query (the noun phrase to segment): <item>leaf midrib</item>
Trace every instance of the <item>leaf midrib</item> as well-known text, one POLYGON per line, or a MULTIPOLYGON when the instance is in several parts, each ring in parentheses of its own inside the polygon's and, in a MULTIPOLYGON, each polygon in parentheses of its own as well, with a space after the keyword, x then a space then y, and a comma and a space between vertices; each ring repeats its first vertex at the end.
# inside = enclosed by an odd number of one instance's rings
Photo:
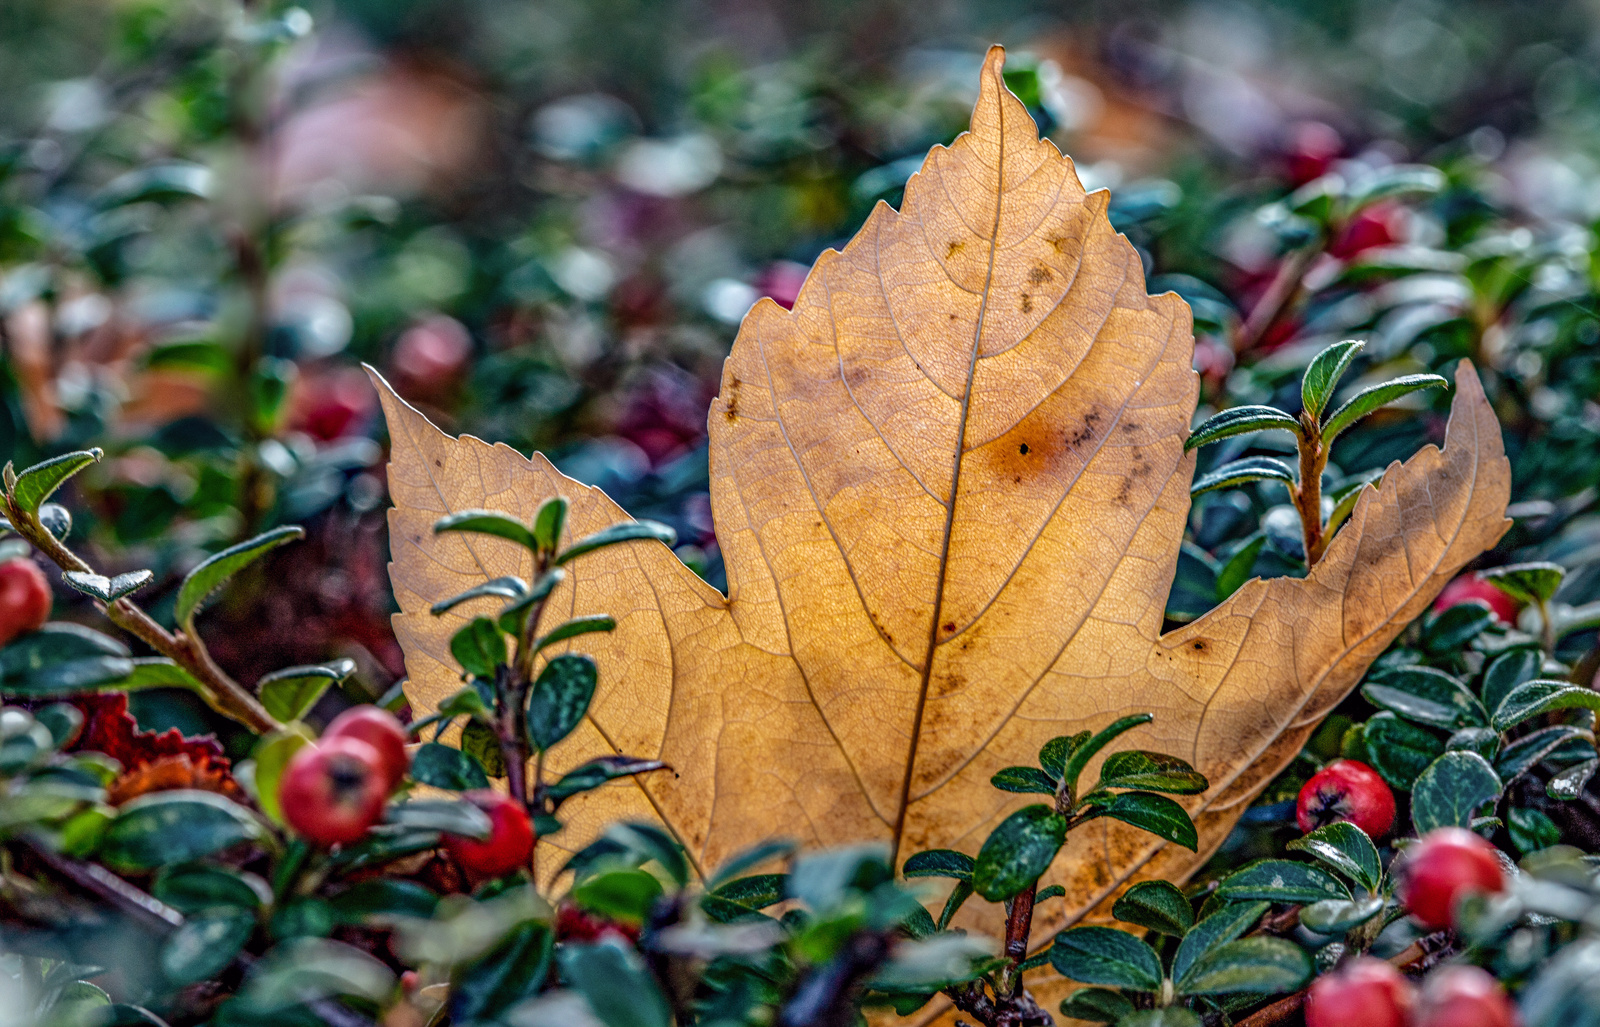
POLYGON ((949 499, 937 570, 935 592, 916 705, 891 842, 893 864, 898 866, 899 852, 909 808, 911 784, 919 750, 921 731, 937 646, 956 510, 960 493, 961 471, 966 449, 965 441, 979 351, 992 284, 1004 198, 1005 138, 1005 107, 1003 86, 996 103, 997 153, 995 165, 995 210, 989 243, 987 267, 969 355, 967 379, 962 399, 953 462, 949 499))

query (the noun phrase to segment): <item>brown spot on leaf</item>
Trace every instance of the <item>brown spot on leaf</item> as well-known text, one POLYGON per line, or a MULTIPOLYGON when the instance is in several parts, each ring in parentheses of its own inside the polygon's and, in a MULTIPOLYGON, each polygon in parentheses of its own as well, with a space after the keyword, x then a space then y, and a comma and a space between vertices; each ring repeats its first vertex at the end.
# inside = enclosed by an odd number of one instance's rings
POLYGON ((1024 293, 1021 296, 1020 310, 1024 313, 1029 313, 1032 309, 1032 300, 1030 294, 1024 293))
POLYGON ((725 407, 724 415, 727 421, 731 423, 737 420, 739 393, 741 381, 736 375, 730 378, 729 392, 725 407))
POLYGON ((1026 442, 1024 442, 1019 445, 1019 454, 1025 456, 1029 454, 1030 448, 1026 442))
POLYGON ((947 621, 942 626, 943 630, 948 633, 953 633, 956 629, 956 624, 952 621, 947 621))
POLYGON ((947 244, 946 260, 950 260, 964 248, 964 242, 952 240, 947 244))
POLYGON ((1036 286, 1052 280, 1054 276, 1050 269, 1041 264, 1031 268, 1028 274, 1028 281, 1036 286))

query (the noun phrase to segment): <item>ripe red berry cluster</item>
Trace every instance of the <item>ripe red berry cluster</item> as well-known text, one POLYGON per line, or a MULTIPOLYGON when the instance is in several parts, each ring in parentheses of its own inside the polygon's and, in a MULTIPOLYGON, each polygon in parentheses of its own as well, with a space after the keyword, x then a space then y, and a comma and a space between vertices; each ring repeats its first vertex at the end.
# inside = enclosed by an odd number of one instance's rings
MULTIPOLYGON (((359 706, 337 716, 315 744, 305 746, 291 758, 279 785, 279 800, 286 821, 302 838, 325 847, 358 841, 382 818, 387 800, 404 779, 410 767, 405 730, 393 716, 374 706, 359 706)), ((467 791, 462 797, 486 813, 492 828, 485 840, 446 834, 444 846, 462 870, 479 879, 499 877, 528 865, 535 840, 531 819, 521 803, 496 791, 467 791)))
POLYGON ((279 783, 279 801, 286 821, 300 836, 322 847, 358 841, 382 816, 387 798, 405 777, 409 767, 405 730, 393 716, 375 706, 359 706, 338 715, 316 743, 302 747, 290 760, 279 783))
POLYGON ((1307 993, 1304 1014, 1306 1027, 1507 1027, 1518 1027, 1521 1021, 1518 1012, 1497 980, 1483 968, 1467 965, 1447 965, 1432 973, 1419 989, 1386 961, 1364 956, 1315 981, 1307 993))

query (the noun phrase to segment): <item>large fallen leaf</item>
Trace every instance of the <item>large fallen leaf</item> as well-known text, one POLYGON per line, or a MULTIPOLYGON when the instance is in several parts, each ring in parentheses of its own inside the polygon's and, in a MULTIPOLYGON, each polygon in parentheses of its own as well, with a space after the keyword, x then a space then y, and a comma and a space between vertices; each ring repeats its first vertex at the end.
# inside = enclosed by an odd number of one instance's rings
MULTIPOLYGON (((764 300, 745 318, 709 417, 713 507, 731 589, 725 599, 657 543, 630 543, 578 560, 547 617, 610 613, 618 629, 575 642, 600 664, 601 686, 585 726, 555 754, 561 767, 607 752, 663 759, 676 770, 613 785, 569 805, 578 815, 554 844, 577 846, 614 817, 660 817, 704 871, 736 849, 778 834, 821 845, 880 838, 904 856, 933 845, 975 851, 990 828, 1025 799, 990 787, 996 769, 1030 759, 1046 740, 1146 710, 1157 719, 1122 742, 1189 758, 1213 784, 1188 803, 1200 827, 1198 856, 1107 820, 1077 833, 1045 880, 1066 884, 1067 901, 1045 905, 1036 937, 1089 913, 1126 882, 1146 875, 1182 879, 1221 841, 1238 815, 1401 628, 1421 612, 1455 571, 1502 535, 1509 475, 1497 425, 1471 367, 1462 364, 1446 444, 1388 468, 1308 578, 1250 582, 1212 613, 1166 636, 1159 633, 1186 519, 1194 460, 1182 448, 1197 398, 1189 310, 1175 295, 1146 296, 1139 258, 1106 220, 1107 193, 1085 194, 1072 168, 1003 85, 998 47, 988 56, 971 132, 930 154, 898 213, 881 204, 847 248, 820 257, 792 313, 764 300)), ((384 387, 391 437, 392 571, 413 706, 426 709, 460 685, 447 643, 477 604, 432 618, 428 605, 491 577, 531 571, 521 547, 491 537, 432 534, 434 519, 461 508, 490 507, 527 519, 554 493, 572 500, 568 532, 580 536, 627 517, 609 498, 503 446, 444 435, 384 387)), ((994 908, 972 903, 968 926, 995 931, 994 908)))

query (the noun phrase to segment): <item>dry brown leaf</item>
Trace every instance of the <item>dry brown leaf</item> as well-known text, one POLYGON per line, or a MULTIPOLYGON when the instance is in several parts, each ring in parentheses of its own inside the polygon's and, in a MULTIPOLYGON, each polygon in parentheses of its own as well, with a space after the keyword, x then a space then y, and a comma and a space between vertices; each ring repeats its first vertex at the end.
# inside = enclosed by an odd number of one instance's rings
MULTIPOLYGON (((576 847, 616 817, 660 817, 702 870, 754 841, 786 835, 817 846, 879 838, 906 854, 938 845, 974 852, 989 830, 1026 799, 989 786, 996 769, 1031 759, 1045 740, 1147 710, 1157 719, 1119 742, 1189 758, 1213 784, 1188 802, 1201 832, 1198 856, 1107 820, 1077 832, 1045 880, 1065 884, 1068 900, 1045 905, 1035 938, 1090 913, 1125 882, 1152 875, 1183 879, 1218 845, 1247 803, 1298 751, 1307 733, 1455 572, 1503 534, 1509 475, 1498 427, 1470 365, 1461 364, 1446 444, 1389 467, 1308 578, 1250 582, 1208 616, 1167 635, 1159 634, 1189 505, 1193 460, 1182 448, 1197 398, 1189 310, 1174 294, 1147 297, 1138 256, 1107 222, 1105 192, 1085 194, 1073 170, 1002 83, 999 48, 989 53, 970 133, 931 153, 897 213, 881 203, 849 246, 820 257, 792 313, 764 300, 745 318, 709 417, 712 502, 731 589, 724 599, 657 543, 630 543, 580 559, 546 617, 611 613, 618 630, 578 640, 601 666, 601 685, 585 726, 555 753, 557 769, 608 752, 661 759, 677 770, 609 786, 562 809, 576 814, 555 844, 576 847)), ((433 535, 432 522, 451 511, 486 506, 529 520, 546 497, 567 496, 573 538, 626 518, 609 498, 503 446, 445 436, 385 387, 391 438, 392 572, 414 708, 427 709, 460 685, 447 640, 478 608, 433 618, 428 605, 491 577, 532 570, 521 547, 488 536, 433 535)), ((969 902, 966 925, 996 933, 997 908, 969 902)))

